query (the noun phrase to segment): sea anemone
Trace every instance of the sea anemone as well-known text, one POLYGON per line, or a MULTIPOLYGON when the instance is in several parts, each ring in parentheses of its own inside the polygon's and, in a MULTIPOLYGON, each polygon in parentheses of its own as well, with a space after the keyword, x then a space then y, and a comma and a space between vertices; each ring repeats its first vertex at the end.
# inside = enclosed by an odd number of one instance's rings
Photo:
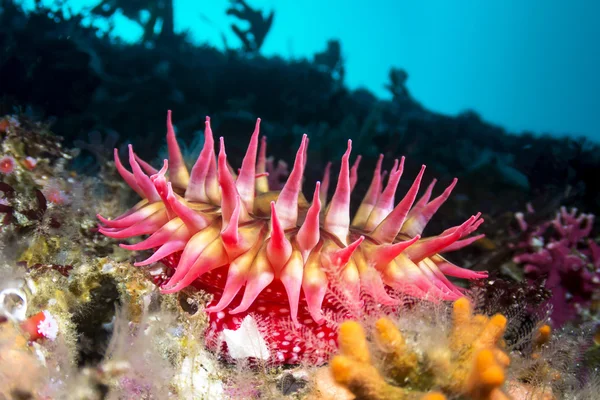
POLYGON ((35 158, 28 156, 22 162, 25 167, 26 168, 31 171, 32 170, 36 167, 38 161, 35 158))
POLYGON ((0 173, 6 175, 12 174, 15 170, 15 167, 16 163, 13 157, 9 156, 5 156, 1 158, 0 159, 0 173))
POLYGON ((224 140, 220 138, 217 156, 209 117, 206 122, 204 147, 190 173, 186 168, 175 135, 169 110, 167 118, 167 138, 169 157, 159 172, 140 159, 129 145, 130 172, 123 166, 115 149, 115 165, 121 177, 144 199, 126 213, 112 220, 99 216, 101 233, 112 238, 123 239, 143 235, 151 235, 137 244, 120 244, 123 248, 136 251, 154 249, 152 256, 134 265, 141 266, 161 261, 175 271, 161 287, 162 293, 175 293, 192 285, 215 295, 207 310, 211 319, 206 339, 210 345, 227 347, 221 342, 227 333, 248 326, 258 327, 263 350, 256 357, 284 363, 307 359, 324 362, 321 345, 310 345, 305 339, 306 331, 325 344, 335 346, 337 322, 347 317, 339 300, 360 305, 365 296, 384 306, 398 305, 405 296, 435 300, 457 300, 463 292, 445 276, 471 279, 486 278, 488 273, 466 270, 451 263, 438 254, 463 248, 481 236, 468 237, 483 221, 478 214, 436 236, 421 239, 423 229, 457 184, 455 178, 439 197, 430 200, 435 180, 415 204, 425 167, 421 169, 404 198, 395 206, 395 193, 403 170, 404 158, 396 159, 383 188, 382 164, 383 156, 379 157, 370 186, 354 217, 350 216, 350 196, 357 179, 358 162, 350 167, 351 139, 342 158, 336 190, 329 203, 326 196, 329 177, 328 167, 322 183, 316 182, 312 203, 308 204, 301 191, 309 141, 304 134, 291 172, 281 191, 271 193, 266 175, 266 141, 259 139, 260 118, 258 119, 239 172, 235 174, 227 159, 224 140))

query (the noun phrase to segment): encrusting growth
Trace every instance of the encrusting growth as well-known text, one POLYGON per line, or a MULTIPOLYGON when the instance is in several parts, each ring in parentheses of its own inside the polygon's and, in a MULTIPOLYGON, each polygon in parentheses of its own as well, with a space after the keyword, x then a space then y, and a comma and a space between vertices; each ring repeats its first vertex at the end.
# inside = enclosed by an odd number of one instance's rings
POLYGON ((373 333, 377 357, 381 357, 380 367, 374 362, 363 326, 355 321, 348 321, 341 324, 338 339, 340 353, 331 360, 330 367, 335 381, 350 390, 357 398, 369 400, 406 399, 444 399, 448 396, 464 396, 476 400, 503 400, 509 398, 500 389, 505 380, 505 368, 511 363, 509 358, 502 348, 502 339, 506 326, 506 318, 499 314, 489 317, 482 315, 473 315, 470 303, 465 297, 454 301, 452 326, 448 334, 446 348, 427 348, 418 351, 406 341, 402 333, 390 319, 383 317, 376 322, 373 333))
POLYGON ((343 156, 335 193, 329 202, 326 196, 330 179, 328 167, 322 182, 315 183, 313 200, 309 207, 302 193, 303 174, 307 161, 308 137, 303 135, 290 175, 280 192, 269 192, 266 170, 266 140, 259 138, 260 118, 257 123, 238 173, 230 166, 223 138, 219 138, 217 154, 209 117, 206 122, 204 147, 191 171, 186 170, 168 111, 167 138, 169 157, 159 171, 142 161, 129 146, 129 161, 132 173, 123 166, 115 149, 115 165, 121 177, 144 199, 126 213, 112 220, 99 216, 101 233, 112 238, 125 239, 142 235, 151 235, 146 239, 133 245, 121 244, 123 248, 131 250, 155 250, 149 258, 135 264, 141 266, 161 261, 175 271, 161 289, 164 294, 178 292, 192 285, 215 295, 215 299, 206 310, 210 315, 211 323, 207 338, 217 343, 222 330, 236 330, 249 313, 257 319, 268 318, 270 329, 261 333, 269 347, 271 360, 277 362, 297 362, 300 358, 313 357, 315 362, 324 362, 316 346, 309 348, 305 341, 283 326, 304 326, 325 343, 335 343, 335 328, 326 321, 326 311, 344 317, 342 311, 326 296, 332 285, 338 285, 348 299, 360 303, 361 295, 368 295, 380 304, 393 305, 401 302, 394 293, 435 300, 455 300, 462 295, 461 290, 447 279, 446 275, 469 279, 485 278, 488 274, 463 269, 447 261, 440 253, 456 250, 468 245, 481 236, 468 237, 483 221, 478 214, 436 236, 421 239, 422 231, 434 214, 449 196, 457 180, 431 201, 434 181, 418 201, 417 196, 425 170, 423 166, 406 195, 396 204, 395 193, 404 168, 404 158, 395 161, 384 187, 381 155, 374 172, 372 182, 355 216, 350 216, 350 195, 356 183, 359 158, 350 166, 351 140, 343 156))

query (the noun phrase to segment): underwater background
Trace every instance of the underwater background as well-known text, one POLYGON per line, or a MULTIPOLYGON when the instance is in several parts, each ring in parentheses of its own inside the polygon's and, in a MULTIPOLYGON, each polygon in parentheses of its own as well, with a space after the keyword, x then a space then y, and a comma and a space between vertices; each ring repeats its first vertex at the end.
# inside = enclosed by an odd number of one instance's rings
POLYGON ((593 40, 600 34, 596 19, 600 5, 587 0, 572 4, 556 1, 394 1, 154 0, 3 0, 0 4, 0 349, 0 399, 306 398, 311 399, 594 399, 598 397, 600 269, 600 180, 599 51, 593 40))

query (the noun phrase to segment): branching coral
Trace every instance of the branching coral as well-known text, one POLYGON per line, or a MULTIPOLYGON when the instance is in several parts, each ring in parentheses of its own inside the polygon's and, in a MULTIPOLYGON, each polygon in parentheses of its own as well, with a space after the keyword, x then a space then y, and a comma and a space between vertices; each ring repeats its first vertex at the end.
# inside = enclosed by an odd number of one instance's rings
POLYGON ((338 339, 341 354, 332 359, 330 368, 336 381, 347 388, 359 398, 376 400, 393 399, 444 399, 446 395, 460 395, 475 399, 490 399, 499 400, 508 398, 501 390, 505 377, 504 369, 509 365, 510 359, 503 349, 501 339, 506 327, 506 318, 499 314, 489 317, 482 315, 473 315, 470 302, 464 297, 454 302, 452 327, 447 335, 447 347, 416 350, 408 341, 392 320, 385 318, 377 320, 373 333, 377 351, 382 359, 379 369, 373 362, 364 328, 357 322, 351 321, 345 322, 341 325, 338 339))
MULTIPOLYGON (((515 245, 516 254, 513 261, 523 266, 526 277, 532 280, 544 278, 546 288, 550 289, 553 294, 551 301, 553 308, 552 320, 554 325, 558 327, 577 318, 579 310, 586 307, 595 299, 600 288, 600 246, 590 236, 593 226, 594 216, 590 214, 578 214, 576 209, 572 209, 569 213, 563 206, 556 214, 554 219, 530 226, 526 220, 525 214, 517 212, 516 217, 524 239, 515 245)), ((533 214, 534 210, 530 208, 527 214, 533 214)))

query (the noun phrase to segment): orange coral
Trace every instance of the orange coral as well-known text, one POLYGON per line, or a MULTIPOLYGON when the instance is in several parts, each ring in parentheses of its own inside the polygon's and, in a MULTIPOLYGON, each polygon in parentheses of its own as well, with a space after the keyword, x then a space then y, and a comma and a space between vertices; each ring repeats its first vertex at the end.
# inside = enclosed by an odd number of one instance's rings
POLYGON ((417 352, 407 341, 402 333, 390 319, 382 318, 377 321, 373 333, 377 349, 384 355, 381 366, 377 367, 372 358, 367 337, 362 325, 354 321, 344 322, 340 327, 338 340, 341 354, 333 358, 330 365, 331 372, 336 382, 350 390, 357 398, 373 400, 398 399, 425 399, 430 400, 445 399, 447 395, 462 395, 477 400, 502 400, 508 398, 501 389, 505 379, 505 368, 511 363, 508 355, 503 351, 502 337, 506 328, 506 318, 499 314, 489 317, 482 315, 473 315, 471 304, 465 297, 454 302, 452 326, 447 335, 447 346, 440 350, 432 348, 417 352))

